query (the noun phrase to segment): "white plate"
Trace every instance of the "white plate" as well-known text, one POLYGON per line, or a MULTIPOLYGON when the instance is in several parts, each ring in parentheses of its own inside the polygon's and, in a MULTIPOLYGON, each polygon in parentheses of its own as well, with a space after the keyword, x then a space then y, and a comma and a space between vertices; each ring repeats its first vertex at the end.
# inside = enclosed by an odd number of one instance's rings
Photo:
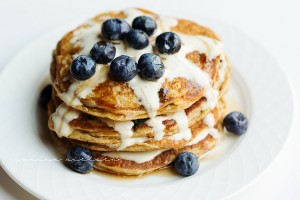
POLYGON ((220 22, 202 18, 199 22, 212 28, 222 36, 224 45, 233 66, 232 80, 228 98, 230 109, 238 110, 247 114, 250 120, 248 132, 242 137, 230 137, 223 142, 220 148, 201 161, 201 168, 197 174, 187 178, 159 173, 141 178, 131 179, 113 179, 108 176, 93 173, 86 175, 80 175, 68 169, 60 162, 54 160, 57 158, 47 130, 47 120, 37 105, 37 100, 41 89, 46 83, 51 57, 51 52, 58 40, 70 27, 61 28, 48 33, 25 48, 7 65, 0 75, 0 102, 1 108, 0 123, 0 157, 1 165, 6 171, 17 183, 36 196, 43 199, 95 199, 131 199, 145 199, 150 196, 156 199, 217 199, 231 195, 247 185, 261 174, 272 162, 283 146, 288 136, 293 121, 293 99, 289 83, 286 76, 273 58, 258 44, 237 30, 220 22))

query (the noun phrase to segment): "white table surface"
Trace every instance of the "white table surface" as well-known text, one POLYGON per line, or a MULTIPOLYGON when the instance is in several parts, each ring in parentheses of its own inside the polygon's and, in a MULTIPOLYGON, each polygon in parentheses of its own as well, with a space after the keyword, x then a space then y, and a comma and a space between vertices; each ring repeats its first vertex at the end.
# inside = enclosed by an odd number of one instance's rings
MULTIPOLYGON (((284 199, 292 200, 300 199, 300 139, 299 126, 300 112, 298 102, 300 102, 300 19, 300 0, 200 0, 150 0, 153 3, 152 10, 169 15, 175 15, 181 17, 203 15, 210 16, 228 23, 238 28, 262 44, 277 60, 287 73, 289 77, 295 93, 295 101, 296 105, 294 126, 291 134, 283 150, 274 162, 265 173, 251 184, 251 185, 229 199, 271 199, 275 200, 284 199)), ((80 20, 84 21, 87 17, 91 17, 106 8, 118 9, 125 8, 125 1, 132 7, 146 7, 144 5, 147 0, 91 0, 86 1, 78 0, 0 0, 0 71, 20 49, 42 34, 51 29, 69 22, 80 20)), ((0 168, 0 199, 36 199, 20 187, 0 168)), ((23 72, 26 77, 26 68, 23 72)))

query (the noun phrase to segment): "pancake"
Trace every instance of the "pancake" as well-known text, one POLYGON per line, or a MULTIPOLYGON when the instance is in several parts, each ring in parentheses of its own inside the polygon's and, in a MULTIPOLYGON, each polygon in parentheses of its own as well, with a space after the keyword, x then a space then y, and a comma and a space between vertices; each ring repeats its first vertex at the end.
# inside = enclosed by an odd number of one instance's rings
MULTIPOLYGON (((79 117, 69 122, 68 126, 73 130, 67 138, 75 145, 82 146, 93 150, 102 151, 114 151, 119 149, 122 141, 118 132, 101 120, 102 118, 95 117, 85 113, 79 112, 80 113, 79 117)), ((153 138, 153 128, 142 122, 148 119, 141 119, 139 120, 134 120, 133 132, 132 137, 135 138, 147 138, 148 141, 144 142, 121 149, 123 151, 146 151, 164 148, 178 148, 183 146, 188 142, 184 140, 177 141, 165 140, 154 141, 149 139, 153 138)), ((192 138, 196 136, 196 135, 202 127, 200 125, 203 118, 213 111, 216 123, 224 111, 225 103, 222 98, 227 90, 230 76, 230 72, 228 71, 225 79, 220 88, 219 94, 221 99, 217 107, 213 110, 207 109, 202 111, 202 106, 205 101, 204 97, 185 110, 185 112, 188 118, 189 126, 192 131, 192 138)), ((165 126, 164 133, 165 137, 171 136, 179 132, 178 127, 173 119, 161 121, 165 126)), ((57 96, 54 89, 53 94, 54 99, 51 104, 50 112, 54 113, 56 109, 62 102, 57 96)), ((54 123, 51 116, 49 119, 49 128, 54 131, 54 123)))
MULTIPOLYGON (((92 150, 93 155, 95 162, 93 167, 97 170, 109 173, 125 176, 137 176, 150 173, 158 169, 164 168, 172 163, 175 159, 178 154, 182 152, 191 152, 199 157, 208 151, 215 147, 218 138, 212 136, 213 131, 218 131, 214 128, 206 128, 196 135, 199 135, 191 141, 185 146, 181 148, 177 149, 161 149, 156 151, 144 152, 118 152, 116 157, 113 152, 104 152, 92 150), (142 159, 139 163, 138 161, 141 157, 142 159), (146 153, 148 155, 143 155, 146 153)), ((65 138, 59 138, 55 132, 51 131, 51 135, 55 145, 58 154, 61 159, 65 159, 67 155, 68 151, 72 146, 76 146, 77 144, 65 138)), ((48 114, 52 114, 51 109, 48 109, 48 114)), ((52 107, 50 103, 48 107, 52 107)), ((215 126, 218 127, 219 123, 215 126)))
MULTIPOLYGON (((152 159, 150 155, 150 160, 140 163, 135 161, 131 159, 126 159, 126 155, 121 158, 108 155, 111 153, 96 151, 92 151, 95 162, 93 168, 97 170, 118 175, 127 176, 137 176, 147 174, 159 169, 163 168, 171 164, 175 159, 178 154, 182 152, 191 152, 199 157, 210 150, 215 147, 217 140, 208 134, 205 138, 195 144, 184 147, 177 149, 165 149, 160 151, 150 152, 150 154, 155 154, 152 159)), ((64 160, 67 156, 68 151, 72 148, 73 144, 65 138, 58 138, 56 134, 51 131, 51 135, 57 152, 60 159, 64 160)), ((134 154, 139 154, 139 152, 128 152, 134 154)), ((120 152, 121 154, 127 152, 120 152)), ((136 157, 133 155, 129 157, 136 157)))
MULTIPOLYGON (((68 136, 72 143, 89 148, 90 149, 101 151, 114 151, 120 146, 121 142, 120 134, 111 127, 108 126, 102 118, 95 117, 85 113, 76 111, 76 112, 80 113, 77 118, 68 122, 68 125, 72 131, 68 136)), ((158 141, 148 140, 154 137, 153 128, 144 123, 148 119, 134 120, 134 122, 132 138, 147 138, 147 142, 141 142, 143 145, 135 145, 121 149, 124 151, 146 151, 164 148, 179 148, 188 142, 183 140, 179 141, 172 141, 168 140, 164 141, 158 141)), ((189 127, 191 127, 193 137, 202 127, 200 126, 202 119, 210 113, 214 113, 215 122, 217 122, 224 110, 225 103, 222 98, 214 110, 201 110, 201 107, 206 100, 202 98, 190 107, 184 110, 188 119, 189 127)), ((162 120, 162 122, 165 126, 164 132, 164 136, 167 137, 178 133, 178 127, 175 121, 171 119, 166 120, 162 120)), ((54 99, 51 104, 50 108, 52 113, 54 113, 58 105, 62 102, 56 95, 55 90, 53 95, 54 99)), ((223 98, 223 96, 227 89, 228 85, 229 73, 224 83, 220 88, 222 90, 219 92, 223 98)), ((54 131, 54 123, 51 116, 49 119, 49 128, 54 131)), ((70 110, 74 110, 73 108, 69 108, 70 110)), ((59 136, 59 131, 56 130, 59 136)))
MULTIPOLYGON (((66 158, 67 153, 69 149, 73 146, 82 146, 91 149, 95 160, 94 169, 102 171, 119 175, 132 176, 136 176, 140 175, 147 174, 158 169, 163 168, 171 164, 179 153, 184 152, 190 152, 194 153, 198 157, 210 150, 215 146, 218 139, 214 132, 218 132, 217 130, 220 123, 214 124, 215 128, 208 128, 204 123, 199 123, 197 127, 201 127, 195 135, 192 140, 187 143, 183 147, 179 148, 167 149, 160 149, 156 151, 149 151, 144 153, 149 154, 150 156, 138 155, 139 154, 143 154, 143 152, 139 152, 135 151, 131 152, 117 152, 121 155, 125 153, 126 154, 122 156, 115 156, 113 152, 104 152, 97 148, 90 148, 88 141, 80 143, 66 138, 59 138, 55 132, 51 131, 51 135, 59 155, 62 159, 66 158), (143 156, 142 162, 137 162, 135 158, 133 161, 132 157, 136 157, 135 153, 139 157, 143 156), (126 155, 127 153, 131 154, 130 156, 126 155), (151 153, 155 155, 151 157, 151 153)), ((48 115, 52 114, 55 108, 55 104, 53 100, 48 104, 48 115)), ((222 118, 222 114, 219 112, 219 118, 222 118)), ((143 126, 141 123, 139 126, 143 126)), ((222 104, 218 104, 219 106, 222 104)), ((222 110, 224 111, 224 107, 222 110)))
POLYGON ((106 12, 100 14, 66 34, 58 43, 54 51, 50 70, 51 80, 53 87, 52 98, 48 105, 49 120, 48 125, 54 142, 64 157, 72 146, 80 146, 91 150, 95 160, 94 169, 121 175, 143 175, 171 164, 180 152, 192 152, 198 157, 215 147, 219 140, 219 133, 223 129, 221 123, 226 106, 224 95, 228 89, 231 67, 218 35, 208 28, 188 20, 161 16, 143 9, 127 9, 119 12, 106 12), (138 75, 128 82, 118 82, 110 77, 110 64, 96 64, 96 72, 91 78, 81 81, 74 79, 70 72, 70 65, 75 58, 80 55, 88 56, 91 49, 96 42, 105 40, 101 34, 102 23, 108 19, 115 18, 121 18, 131 25, 134 18, 145 15, 150 16, 157 24, 157 28, 153 35, 149 36, 149 45, 141 50, 132 49, 125 41, 110 41, 116 48, 116 57, 123 55, 130 56, 137 62, 143 53, 153 53, 159 55, 165 67, 164 75, 156 81, 145 81, 138 75), (160 54, 156 48, 155 43, 156 37, 162 33, 172 31, 178 35, 181 41, 181 48, 177 53, 170 55, 160 54))
MULTIPOLYGON (((95 161, 94 168, 98 170, 119 175, 132 176, 136 176, 150 173, 158 169, 164 168, 172 163, 175 159, 178 154, 182 152, 191 152, 195 154, 195 155, 199 157, 214 147, 216 143, 216 141, 212 136, 208 135, 204 139, 197 143, 193 145, 187 146, 179 149, 175 149, 167 150, 159 154, 149 161, 144 162, 142 163, 138 163, 134 161, 125 159, 119 158, 110 157, 98 152, 94 152, 94 157, 95 161)), ((135 153, 137 152, 132 152, 135 153)))
MULTIPOLYGON (((147 118, 138 122, 133 123, 132 132, 132 136, 126 140, 122 138, 121 133, 116 131, 113 127, 108 126, 106 120, 99 118, 80 112, 78 118, 72 120, 66 125, 59 125, 62 126, 68 126, 72 131, 67 137, 71 143, 93 150, 102 151, 114 151, 118 150, 123 151, 146 151, 169 148, 179 148, 186 145, 191 140, 197 136, 197 134, 207 128, 207 124, 203 123, 203 119, 208 115, 212 115, 213 121, 210 125, 212 127, 217 123, 222 116, 225 109, 225 104, 222 98, 214 110, 204 113, 198 112, 199 114, 198 119, 189 119, 189 113, 193 114, 192 109, 198 110, 198 106, 195 106, 188 111, 186 111, 189 122, 188 128, 190 129, 191 133, 190 138, 186 138, 186 130, 180 130, 180 126, 177 122, 180 118, 164 117, 157 122, 163 124, 162 134, 161 138, 155 138, 155 127, 152 127, 147 124, 147 118)), ((55 129, 52 118, 50 116, 49 123, 50 129, 54 131, 55 129)), ((52 102, 49 107, 51 114, 55 108, 52 102)), ((74 112, 73 108, 68 107, 69 112, 74 112)))
POLYGON ((190 107, 196 102, 204 98, 210 108, 218 102, 216 100, 207 98, 213 97, 214 92, 218 90, 224 79, 226 72, 229 71, 229 65, 218 36, 214 32, 207 28, 187 20, 163 17, 161 17, 151 12, 139 9, 130 9, 119 12, 109 12, 101 14, 68 33, 61 39, 53 53, 53 59, 51 67, 51 79, 54 87, 59 97, 68 105, 76 109, 94 116, 110 119, 116 121, 124 121, 140 119, 173 113, 183 110, 190 107), (109 75, 109 65, 97 65, 96 73, 91 79, 84 81, 76 81, 70 74, 69 66, 75 57, 79 55, 88 55, 89 51, 96 42, 103 39, 100 33, 101 26, 104 21, 110 18, 117 17, 124 19, 131 23, 133 17, 141 15, 148 15, 157 21, 158 29, 153 36, 149 37, 150 45, 144 49, 139 51, 128 48, 125 44, 115 41, 114 44, 117 49, 117 55, 124 53, 138 60, 139 56, 146 52, 153 52, 153 46, 157 35, 162 32, 169 31, 173 31, 181 36, 182 42, 182 47, 179 53, 170 56, 160 55, 166 67, 166 72, 164 77, 155 82, 141 80, 137 75, 132 81, 125 83, 116 82, 112 80, 109 75), (142 95, 136 92, 147 84, 154 90, 142 95), (194 43, 199 45, 194 47, 194 43))

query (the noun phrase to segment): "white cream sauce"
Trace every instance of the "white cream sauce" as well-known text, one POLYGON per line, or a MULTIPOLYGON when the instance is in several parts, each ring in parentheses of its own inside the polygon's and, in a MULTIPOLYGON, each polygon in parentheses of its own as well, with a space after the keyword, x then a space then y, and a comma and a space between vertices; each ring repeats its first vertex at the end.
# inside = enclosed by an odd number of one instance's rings
MULTIPOLYGON (((106 156, 111 158, 122 159, 133 161, 137 163, 142 163, 147 162, 153 160, 156 156, 169 149, 165 149, 163 150, 159 150, 144 152, 112 152, 102 153, 103 156, 106 156)), ((218 130, 213 128, 207 128, 196 136, 193 140, 192 140, 185 146, 190 146, 198 143, 204 139, 209 135, 210 135, 217 140, 217 143, 219 141, 220 137, 218 130)))
POLYGON ((135 124, 131 121, 127 121, 123 122, 115 121, 108 119, 100 119, 109 126, 111 127, 120 134, 121 143, 117 150, 122 150, 137 143, 142 143, 149 139, 145 137, 132 138, 133 133, 132 129, 134 125, 135 124))
POLYGON ((207 114, 206 116, 203 120, 203 121, 207 126, 211 128, 214 127, 215 123, 216 123, 215 120, 214 115, 211 113, 207 114))
POLYGON ((130 86, 134 91, 136 95, 139 99, 141 103, 147 111, 148 112, 148 116, 151 118, 155 117, 160 106, 160 102, 159 95, 158 93, 162 86, 164 79, 162 78, 156 81, 147 81, 142 79, 138 76, 135 77, 135 78, 128 82, 130 86))
POLYGON ((172 140, 181 140, 183 139, 187 141, 190 140, 190 139, 192 135, 191 131, 189 127, 188 118, 184 110, 178 112, 173 115, 172 116, 172 120, 173 118, 176 122, 179 129, 179 132, 171 136, 166 137, 167 139, 172 140))
POLYGON ((108 119, 100 119, 109 126, 113 128, 114 128, 114 130, 120 133, 120 137, 123 138, 128 138, 132 137, 133 134, 132 129, 134 125, 135 124, 131 121, 127 121, 121 122, 115 121, 108 119))
POLYGON ((188 118, 184 110, 182 110, 172 115, 162 116, 151 118, 145 122, 147 125, 151 126, 154 133, 154 140, 159 140, 163 139, 165 126, 163 125, 163 121, 172 119, 175 120, 178 127, 178 133, 175 134, 171 136, 166 137, 166 139, 173 140, 182 140, 180 139, 189 140, 191 137, 191 131, 189 128, 188 118))
POLYGON ((102 153, 103 156, 106 156, 112 158, 123 159, 133 161, 137 163, 142 163, 147 162, 152 160, 157 156, 167 150, 154 150, 156 151, 140 152, 112 152, 102 153))
POLYGON ((105 81, 108 77, 109 71, 109 67, 104 65, 97 65, 96 68, 96 72, 94 76, 89 79, 85 81, 79 81, 74 79, 73 82, 68 89, 68 91, 64 93, 58 93, 58 96, 65 102, 69 105, 72 106, 78 106, 82 105, 80 99, 86 98, 92 91, 97 84, 105 81))
MULTIPOLYGON (((217 41, 204 36, 193 36, 177 33, 180 37, 182 41, 182 46, 179 52, 171 56, 162 55, 166 71, 163 77, 157 81, 144 81, 138 75, 128 83, 135 93, 151 118, 156 115, 156 111, 158 110, 160 105, 158 93, 165 79, 170 80, 179 77, 187 78, 205 89, 206 91, 205 95, 208 100, 209 108, 216 104, 216 98, 212 98, 214 92, 211 86, 211 80, 208 74, 202 71, 197 65, 186 59, 186 54, 196 50, 207 55, 209 61, 219 55, 223 54, 223 48, 221 43, 217 41)), ((159 34, 165 31, 170 31, 170 28, 177 25, 177 20, 170 17, 159 17, 155 19, 159 27, 152 38, 151 36, 149 46, 142 50, 135 50, 129 47, 123 42, 115 42, 116 52, 116 56, 123 55, 127 55, 132 57, 137 61, 142 54, 146 53, 153 52, 152 48, 155 44, 155 37, 159 34)), ((86 23, 88 27, 82 28, 76 31, 75 32, 71 42, 75 43, 81 47, 80 55, 88 55, 91 48, 99 39, 98 35, 100 34, 101 26, 103 24, 100 24, 91 20, 86 23)), ((59 95, 70 105, 75 106, 81 105, 80 99, 88 96, 88 95, 96 85, 108 79, 107 75, 106 77, 96 81, 87 80, 79 82, 75 80, 67 92, 59 95), (84 85, 90 88, 82 92, 78 92, 78 88, 80 88, 81 82, 85 82, 84 85), (75 101, 70 101, 71 98, 75 101)), ((134 18, 141 15, 145 15, 152 16, 135 9, 128 9, 123 12, 127 16, 125 19, 130 25, 134 18)), ((99 71, 94 75, 98 77, 99 71)), ((101 68, 101 65, 97 65, 97 68, 101 68)))
MULTIPOLYGON (((165 126, 163 123, 164 120, 172 119, 176 121, 179 131, 175 134, 171 136, 166 137, 166 139, 171 140, 190 140, 190 139, 192 135, 190 128, 189 130, 188 122, 188 118, 184 110, 183 110, 171 115, 163 116, 159 116, 148 119, 145 123, 149 126, 151 126, 154 133, 154 140, 159 140, 163 139, 165 133, 164 132, 165 126)), ((132 137, 133 133, 133 129, 134 123, 131 121, 122 122, 110 120, 111 119, 103 119, 101 120, 120 134, 121 141, 121 145, 119 146, 117 150, 123 150, 127 147, 131 146, 137 143, 142 143, 150 139, 151 138, 141 137, 132 137)))
POLYGON ((209 109, 211 109, 215 108, 218 102, 218 98, 219 92, 215 89, 211 88, 207 90, 204 93, 204 97, 206 97, 206 102, 202 106, 202 110, 209 109))
MULTIPOLYGON (((177 33, 180 37, 182 41, 182 45, 180 51, 173 55, 161 55, 165 68, 165 73, 163 77, 156 81, 147 81, 143 80, 138 76, 128 82, 129 86, 133 89, 140 102, 147 111, 150 118, 146 123, 153 128, 155 135, 154 139, 160 140, 164 135, 164 126, 162 122, 165 117, 155 117, 160 106, 159 95, 158 93, 162 85, 165 80, 171 80, 178 77, 186 78, 199 86, 205 90, 204 96, 208 100, 202 109, 213 108, 217 105, 218 99, 218 91, 212 88, 212 81, 209 75, 192 62, 186 59, 186 54, 195 51, 206 54, 208 61, 220 55, 224 55, 222 44, 218 41, 209 38, 204 36, 193 36, 177 33)), ((67 92, 58 94, 61 99, 71 106, 78 106, 82 105, 80 99, 86 98, 98 84, 102 83, 108 79, 109 67, 103 65, 97 64, 95 76, 85 81, 80 81, 74 80, 67 92)), ((130 48, 123 42, 118 41, 114 42, 116 49, 116 56, 123 55, 127 55, 132 57, 137 61, 142 54, 147 53, 153 53, 153 48, 156 36, 165 31, 170 31, 170 28, 177 25, 177 20, 169 17, 159 17, 155 19, 158 25, 158 28, 155 33, 150 39, 150 44, 144 50, 137 50, 130 48)), ((91 20, 86 23, 87 27, 75 31, 74 36, 71 41, 82 48, 78 55, 88 55, 90 50, 97 41, 98 43, 102 24, 91 20)), ((146 141, 148 138, 132 138, 132 130, 133 124, 129 122, 110 122, 107 124, 119 132, 122 140, 119 150, 121 150, 136 143, 146 141)), ((191 132, 188 126, 188 121, 184 111, 166 117, 174 118, 179 127, 179 133, 168 137, 168 139, 177 140, 183 139, 188 140, 191 138, 191 132)), ((126 16, 125 20, 131 25, 134 18, 141 15, 145 15, 152 16, 135 9, 128 9, 123 12, 126 16)), ((218 76, 224 77, 226 65, 224 58, 221 67, 221 72, 218 76)))
MULTIPOLYGON (((69 41, 72 43, 78 44, 81 48, 81 50, 79 54, 80 55, 89 55, 90 50, 91 50, 95 43, 99 41, 99 35, 101 30, 99 24, 94 21, 90 20, 86 23, 88 27, 86 28, 81 28, 75 31, 74 34, 73 38, 69 41)), ((78 55, 75 55, 74 58, 78 56, 78 55)))
POLYGON ((161 140, 164 136, 165 132, 164 134, 165 124, 164 126, 163 121, 167 120, 168 118, 164 116, 159 116, 151 118, 145 122, 148 126, 152 127, 152 129, 154 133, 154 140, 161 140))
MULTIPOLYGON (((150 126, 151 126, 154 133, 154 140, 159 140, 163 139, 165 126, 163 123, 164 120, 168 120, 172 119, 176 121, 178 128, 178 133, 171 136, 166 137, 166 139, 171 140, 190 140, 192 134, 189 128, 188 123, 188 118, 184 110, 183 110, 171 115, 163 116, 159 116, 152 118, 148 119, 145 123, 150 126)), ((70 127, 69 122, 78 117, 80 112, 71 107, 70 107, 63 103, 58 107, 56 111, 52 116, 55 131, 59 137, 68 137, 72 133, 73 129, 70 127)), ((121 143, 117 150, 122 150, 137 143, 142 143, 150 139, 146 137, 133 137, 133 131, 134 123, 131 121, 116 121, 102 118, 101 121, 111 127, 120 134, 121 143)))
POLYGON ((218 141, 220 137, 219 134, 218 130, 214 128, 208 128, 204 130, 200 133, 192 140, 186 145, 189 146, 190 146, 198 143, 204 139, 209 135, 210 135, 215 139, 218 141))
POLYGON ((70 109, 69 111, 69 107, 64 103, 63 102, 56 110, 56 112, 51 115, 52 120, 54 125, 54 130, 60 138, 64 137, 68 137, 73 131, 72 127, 69 124, 71 121, 79 117, 79 112, 73 109, 70 109))

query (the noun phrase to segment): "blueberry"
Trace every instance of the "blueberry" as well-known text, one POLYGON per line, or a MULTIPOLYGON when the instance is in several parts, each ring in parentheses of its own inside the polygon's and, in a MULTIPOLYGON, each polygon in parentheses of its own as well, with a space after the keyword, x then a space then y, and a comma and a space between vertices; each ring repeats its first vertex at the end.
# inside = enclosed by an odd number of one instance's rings
POLYGON ((181 46, 181 41, 180 37, 176 34, 172 32, 167 32, 160 34, 156 39, 156 47, 158 51, 162 54, 173 54, 177 53, 180 50, 181 46))
POLYGON ((71 168, 76 172, 84 174, 90 172, 92 169, 94 164, 94 160, 92 154, 92 152, 88 149, 87 149, 80 147, 73 147, 68 153, 66 161, 71 168))
POLYGON ((190 176, 196 173, 199 168, 199 163, 198 159, 196 155, 190 152, 182 152, 176 157, 174 165, 175 165, 175 168, 178 173, 184 176, 190 176))
POLYGON ((141 124, 142 124, 148 120, 148 118, 143 118, 145 119, 140 119, 132 120, 133 124, 134 122, 134 127, 136 127, 140 125, 141 124))
POLYGON ((51 98, 52 92, 52 85, 48 84, 50 85, 45 86, 41 92, 40 95, 39 99, 39 103, 42 107, 46 108, 46 107, 49 102, 51 98))
POLYGON ((134 19, 132 23, 132 28, 141 30, 143 31, 149 36, 153 34, 157 27, 157 25, 155 21, 151 18, 147 16, 139 16, 134 19))
POLYGON ((165 71, 165 68, 163 63, 160 57, 154 54, 150 53, 146 53, 141 56, 138 62, 138 72, 141 77, 146 80, 153 81, 158 79, 162 77, 165 71))
POLYGON ((112 77, 115 81, 121 82, 125 82, 129 81, 135 77, 137 73, 137 64, 134 60, 134 59, 130 57, 125 55, 121 55, 113 60, 111 63, 110 68, 110 73, 112 77))
POLYGON ((240 112, 231 112, 224 118, 223 123, 223 124, 228 132, 235 134, 240 135, 244 134, 247 130, 248 126, 248 120, 246 116, 240 112))
POLYGON ((94 60, 91 58, 87 56, 78 56, 78 57, 74 59, 71 65, 70 71, 73 77, 78 80, 86 80, 92 77, 95 73, 96 68, 96 64, 94 60))
POLYGON ((96 43, 91 50, 90 53, 91 58, 93 58, 96 62, 97 63, 102 64, 106 64, 110 62, 114 59, 116 53, 116 49, 114 45, 111 43, 107 41, 100 41, 96 43))
POLYGON ((140 30, 134 29, 132 29, 126 36, 126 41, 130 47, 131 47, 138 50, 143 49, 148 46, 149 42, 149 41, 148 37, 146 33, 140 30))
POLYGON ((107 39, 112 40, 120 40, 124 39, 125 35, 129 32, 131 28, 129 24, 124 20, 119 18, 112 18, 114 19, 109 19, 104 22, 101 29, 102 36, 107 39))

